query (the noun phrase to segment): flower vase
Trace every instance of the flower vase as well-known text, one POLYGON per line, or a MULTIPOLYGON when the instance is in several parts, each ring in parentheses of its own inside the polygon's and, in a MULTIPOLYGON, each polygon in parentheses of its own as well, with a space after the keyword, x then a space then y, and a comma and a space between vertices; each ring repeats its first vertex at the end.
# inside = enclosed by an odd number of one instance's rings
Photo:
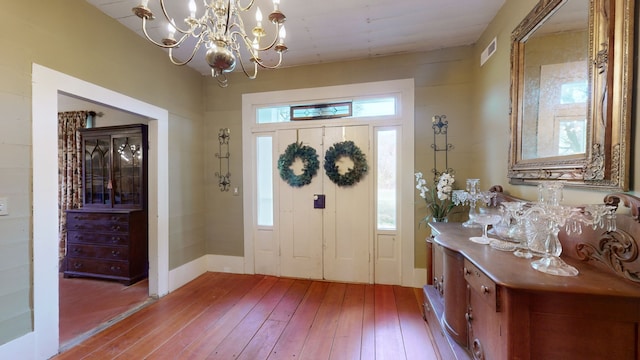
POLYGON ((448 222, 448 218, 446 216, 444 217, 432 217, 431 220, 432 222, 437 223, 446 223, 448 222))

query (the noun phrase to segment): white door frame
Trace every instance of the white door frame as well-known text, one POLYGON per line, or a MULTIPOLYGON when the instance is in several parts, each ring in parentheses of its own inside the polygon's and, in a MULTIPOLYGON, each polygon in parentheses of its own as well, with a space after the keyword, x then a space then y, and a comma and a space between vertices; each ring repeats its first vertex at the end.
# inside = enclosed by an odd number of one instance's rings
MULTIPOLYGON (((244 94, 242 104, 243 132, 243 176, 244 248, 244 265, 246 273, 255 273, 254 227, 256 223, 255 190, 255 179, 250 176, 253 172, 255 152, 253 133, 256 126, 256 108, 267 105, 303 103, 310 101, 328 101, 352 97, 375 96, 394 93, 399 95, 400 102, 397 109, 400 116, 393 122, 382 122, 374 126, 402 125, 405 130, 401 133, 402 158, 399 176, 400 188, 398 213, 400 221, 398 230, 401 235, 401 286, 422 287, 426 280, 425 269, 414 269, 414 177, 414 140, 413 136, 414 122, 414 79, 408 79, 386 81, 316 88, 301 89, 249 94, 244 94)), ((287 124, 272 124, 274 130, 287 124)), ((358 124, 358 120, 352 120, 352 124, 358 124)))
POLYGON ((111 106, 149 118, 149 136, 153 149, 149 153, 149 227, 149 293, 161 296, 168 293, 168 146, 168 111, 33 63, 32 74, 32 122, 33 184, 33 297, 34 327, 33 331, 0 347, 0 357, 32 359, 45 359, 57 354, 59 349, 58 254, 57 186, 58 182, 57 132, 58 93, 61 92, 111 106))

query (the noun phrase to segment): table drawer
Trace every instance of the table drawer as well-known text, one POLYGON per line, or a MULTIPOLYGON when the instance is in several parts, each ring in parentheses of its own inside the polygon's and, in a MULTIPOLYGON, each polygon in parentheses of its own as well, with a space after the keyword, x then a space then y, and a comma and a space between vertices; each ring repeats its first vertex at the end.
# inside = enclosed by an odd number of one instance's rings
POLYGON ((110 247, 79 244, 69 244, 68 249, 68 256, 74 257, 79 257, 95 259, 116 260, 126 261, 129 257, 129 248, 125 246, 114 246, 110 247))
POLYGON ((498 290, 496 284, 490 279, 479 269, 465 258, 464 263, 464 276, 471 291, 474 291, 479 294, 481 299, 495 311, 500 311, 499 308, 498 296, 497 292, 498 290))
POLYGON ((71 256, 71 254, 68 254, 67 263, 67 273, 78 275, 90 275, 97 274, 118 277, 129 277, 129 262, 92 259, 79 258, 71 256))

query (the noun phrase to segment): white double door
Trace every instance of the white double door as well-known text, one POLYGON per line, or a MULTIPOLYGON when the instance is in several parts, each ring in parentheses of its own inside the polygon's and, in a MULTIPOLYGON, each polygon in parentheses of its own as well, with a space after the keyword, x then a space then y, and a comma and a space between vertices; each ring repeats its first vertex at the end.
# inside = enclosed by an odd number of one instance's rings
MULTIPOLYGON (((280 248, 280 272, 282 276, 354 282, 370 282, 373 270, 370 259, 373 231, 372 227, 373 211, 373 157, 370 150, 370 137, 369 126, 346 126, 307 128, 292 130, 279 130, 277 136, 277 153, 282 154, 288 145, 298 141, 317 150, 320 166, 317 174, 308 185, 296 188, 289 185, 278 177, 278 199, 275 211, 278 215, 278 240, 280 248), (368 172, 359 182, 351 186, 338 186, 329 179, 324 170, 324 158, 326 150, 336 143, 351 140, 365 153, 369 167, 368 172), (314 208, 314 200, 317 195, 325 195, 325 209, 314 208)), ((340 170, 343 174, 353 164, 351 160, 343 157, 336 162, 340 170)), ((296 170, 294 162, 294 173, 299 173, 300 169, 296 170)))

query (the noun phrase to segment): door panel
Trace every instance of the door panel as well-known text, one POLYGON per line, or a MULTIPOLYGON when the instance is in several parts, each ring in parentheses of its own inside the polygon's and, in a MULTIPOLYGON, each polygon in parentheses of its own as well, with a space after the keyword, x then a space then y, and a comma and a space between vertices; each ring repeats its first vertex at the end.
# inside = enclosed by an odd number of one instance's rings
MULTIPOLYGON (((279 209, 275 210, 279 213, 279 236, 281 253, 280 262, 282 276, 322 279, 322 236, 323 232, 322 225, 322 210, 313 208, 313 195, 322 193, 322 172, 320 168, 317 174, 308 185, 299 188, 290 186, 278 176, 279 198, 279 209)), ((318 153, 320 159, 322 156, 322 128, 313 129, 285 130, 278 131, 278 143, 277 154, 283 154, 288 145, 297 141, 301 141, 306 145, 313 147, 318 153)), ((293 168, 295 169, 297 164, 294 161, 293 168)), ((294 170, 294 174, 300 173, 294 170)))
POLYGON ((325 129, 325 151, 335 143, 347 140, 353 141, 366 156, 369 167, 368 173, 357 183, 351 186, 341 187, 336 185, 323 173, 324 184, 327 206, 325 210, 324 225, 325 234, 324 273, 324 278, 330 280, 356 282, 370 282, 370 274, 369 255, 371 240, 371 219, 373 215, 371 211, 371 196, 372 160, 369 149, 369 126, 350 126, 348 127, 334 127, 325 129))

